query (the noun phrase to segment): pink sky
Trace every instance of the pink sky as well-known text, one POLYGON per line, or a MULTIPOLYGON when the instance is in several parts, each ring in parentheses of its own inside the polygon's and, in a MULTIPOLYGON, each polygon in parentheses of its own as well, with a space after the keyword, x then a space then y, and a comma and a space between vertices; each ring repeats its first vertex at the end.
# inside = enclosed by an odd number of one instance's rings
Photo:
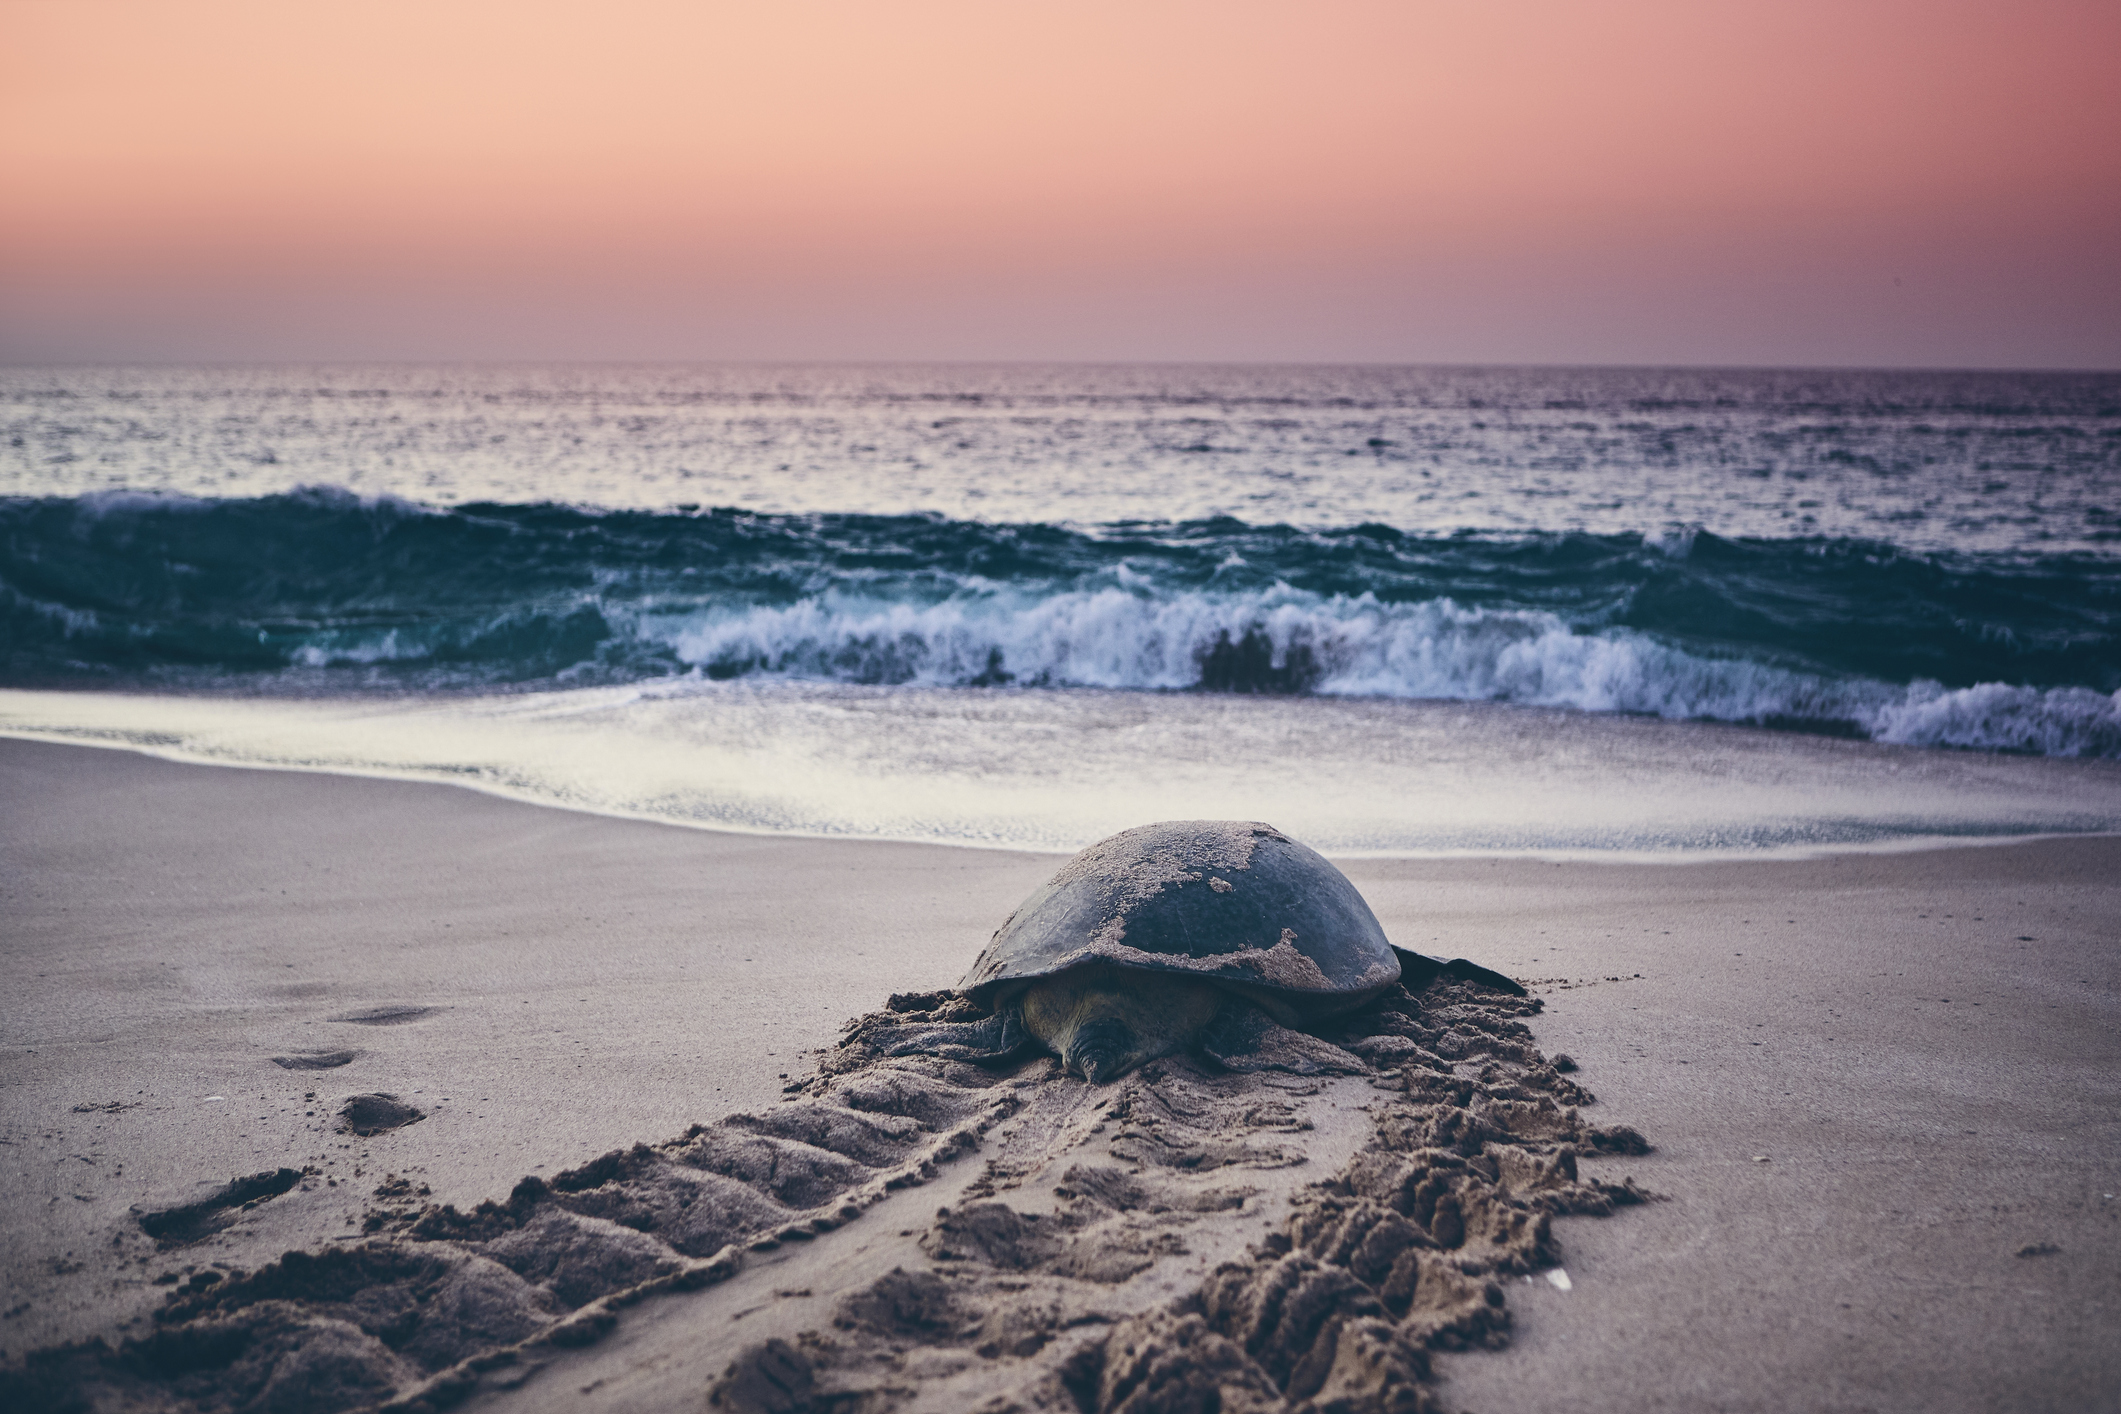
POLYGON ((325 7, 274 0, 9 0, 0 17, 0 346, 6 356, 1172 359, 1751 363, 2121 367, 2121 4, 2093 3, 1403 0, 1399 3, 902 3, 452 0, 325 7))

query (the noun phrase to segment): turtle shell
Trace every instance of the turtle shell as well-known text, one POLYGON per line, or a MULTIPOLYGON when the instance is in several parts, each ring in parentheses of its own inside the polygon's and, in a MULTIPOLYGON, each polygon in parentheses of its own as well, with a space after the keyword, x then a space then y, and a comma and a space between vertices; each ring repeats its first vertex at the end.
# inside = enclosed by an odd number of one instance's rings
POLYGON ((1355 1005, 1400 979, 1400 963, 1372 911, 1349 880, 1321 855, 1263 823, 1229 821, 1169 821, 1130 829, 1083 850, 1013 912, 973 964, 957 989, 980 1004, 991 1004, 1033 980, 1095 961, 1148 971, 1188 974, 1262 995, 1303 1016, 1328 1015, 1355 1005))

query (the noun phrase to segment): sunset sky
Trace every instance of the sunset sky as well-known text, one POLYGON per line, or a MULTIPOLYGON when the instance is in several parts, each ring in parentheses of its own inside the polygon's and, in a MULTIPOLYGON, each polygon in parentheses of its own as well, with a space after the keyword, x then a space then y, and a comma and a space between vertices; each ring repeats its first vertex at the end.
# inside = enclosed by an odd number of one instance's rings
POLYGON ((330 6, 274 0, 0 0, 0 357, 1274 360, 2121 367, 2121 5, 2111 0, 1774 0, 1069 3, 378 0, 330 6))

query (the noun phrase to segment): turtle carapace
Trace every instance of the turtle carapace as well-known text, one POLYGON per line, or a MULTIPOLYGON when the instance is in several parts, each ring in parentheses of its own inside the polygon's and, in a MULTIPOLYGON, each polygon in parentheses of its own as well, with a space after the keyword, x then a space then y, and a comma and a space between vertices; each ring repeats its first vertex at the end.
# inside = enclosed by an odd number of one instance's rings
POLYGON ((1321 1068, 1263 1058, 1274 1042, 1355 1008, 1403 980, 1416 989, 1443 971, 1522 994, 1516 983, 1462 960, 1446 964, 1394 948, 1352 882, 1322 856, 1264 823, 1176 820, 1130 829, 1083 850, 1013 912, 974 962, 956 990, 991 1013, 985 1020, 938 1028, 896 1049, 998 1059, 1035 1044, 1059 1056, 1068 1070, 1098 1084, 1159 1055, 1196 1048, 1231 1068, 1321 1068))

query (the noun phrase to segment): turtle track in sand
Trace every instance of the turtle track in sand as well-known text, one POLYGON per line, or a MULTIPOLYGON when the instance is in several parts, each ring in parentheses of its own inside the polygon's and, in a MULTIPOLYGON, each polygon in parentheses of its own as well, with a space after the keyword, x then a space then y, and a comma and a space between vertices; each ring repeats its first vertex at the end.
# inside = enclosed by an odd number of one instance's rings
POLYGON ((744 1414, 968 1409, 1066 1411, 1429 1410, 1428 1350, 1504 1344, 1510 1322, 1499 1279, 1556 1264, 1552 1216, 1604 1212, 1648 1195, 1578 1174, 1579 1155, 1646 1151, 1639 1134, 1587 1124, 1577 1111, 1592 1097, 1540 1057, 1520 1019, 1540 1003, 1442 980, 1415 997, 1397 988, 1331 1028, 1351 1076, 1238 1075, 1171 1058, 1094 1090, 1042 1057, 999 1072, 930 1056, 886 1057, 894 1038, 971 1012, 946 994, 903 996, 857 1022, 778 1109, 695 1126, 668 1142, 615 1151, 468 1211, 417 1203, 405 1182, 380 1186, 363 1236, 172 1293, 147 1337, 37 1352, 0 1377, 13 1408, 269 1411, 564 1405, 608 1381, 637 1408, 699 1403, 744 1414))

